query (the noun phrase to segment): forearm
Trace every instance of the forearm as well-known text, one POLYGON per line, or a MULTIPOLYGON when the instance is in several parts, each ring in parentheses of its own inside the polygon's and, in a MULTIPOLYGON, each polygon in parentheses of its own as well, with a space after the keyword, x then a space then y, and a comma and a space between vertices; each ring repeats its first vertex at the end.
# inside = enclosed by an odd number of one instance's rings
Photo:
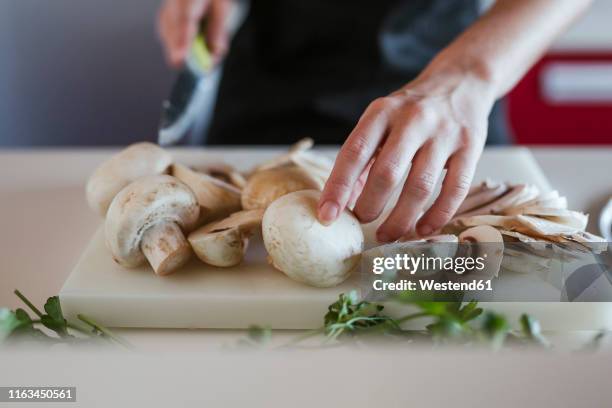
POLYGON ((487 84, 494 99, 500 98, 510 90, 562 32, 580 15, 586 10, 592 1, 588 0, 498 0, 492 8, 437 56, 430 64, 424 72, 421 79, 451 72, 460 72, 473 77, 487 84))

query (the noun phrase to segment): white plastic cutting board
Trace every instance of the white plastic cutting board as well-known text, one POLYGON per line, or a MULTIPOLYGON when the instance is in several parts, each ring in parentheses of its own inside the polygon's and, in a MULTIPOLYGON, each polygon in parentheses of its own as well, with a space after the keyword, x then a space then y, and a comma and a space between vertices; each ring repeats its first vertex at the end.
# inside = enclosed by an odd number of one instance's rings
MULTIPOLYGON (((338 294, 358 287, 359 278, 356 273, 347 281, 337 287, 324 289, 310 287, 293 281, 267 264, 261 239, 254 239, 244 262, 240 266, 229 268, 218 268, 206 265, 195 259, 184 268, 171 276, 157 277, 147 265, 137 269, 125 269, 114 263, 104 244, 103 230, 99 228, 60 293, 62 306, 66 314, 70 316, 78 312, 94 317, 102 323, 111 327, 185 328, 246 328, 253 324, 264 325, 279 329, 307 329, 319 327, 328 305, 337 299, 338 294)), ((541 319, 544 326, 550 329, 596 329, 609 326, 612 310, 607 304, 540 302, 536 303, 497 303, 490 306, 513 315, 528 310, 541 319)), ((538 185, 543 191, 550 188, 546 179, 529 151, 523 148, 486 150, 478 167, 476 181, 486 178, 515 182, 526 182, 538 185)), ((218 150, 198 155, 199 163, 222 160, 246 169, 270 156, 273 152, 262 150, 245 151, 218 150)), ((365 226, 366 237, 372 242, 374 227, 365 226)), ((512 277, 507 284, 516 285, 518 277, 512 277)), ((526 286, 530 284, 528 276, 523 274, 526 286)))

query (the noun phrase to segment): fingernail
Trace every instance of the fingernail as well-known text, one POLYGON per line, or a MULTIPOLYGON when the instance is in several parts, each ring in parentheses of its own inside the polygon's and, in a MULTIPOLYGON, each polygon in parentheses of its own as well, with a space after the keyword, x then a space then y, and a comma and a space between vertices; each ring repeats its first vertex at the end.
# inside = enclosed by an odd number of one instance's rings
POLYGON ((419 226, 418 231, 420 236, 425 237, 431 235, 433 232, 433 228, 428 225, 421 225, 423 226, 419 226))
POLYGON ((323 224, 327 225, 334 221, 337 217, 339 212, 339 205, 332 201, 326 201, 320 206, 319 213, 319 219, 323 224))
POLYGON ((391 241, 391 239, 389 235, 383 232, 377 232, 377 240, 382 243, 386 243, 391 241))

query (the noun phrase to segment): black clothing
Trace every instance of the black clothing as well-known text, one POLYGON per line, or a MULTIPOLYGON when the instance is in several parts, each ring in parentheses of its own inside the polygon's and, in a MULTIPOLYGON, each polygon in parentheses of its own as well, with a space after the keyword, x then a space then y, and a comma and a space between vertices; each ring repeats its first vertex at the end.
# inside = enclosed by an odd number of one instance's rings
MULTIPOLYGON (((414 79, 434 56, 472 23, 479 15, 478 0, 251 0, 251 7, 245 22, 234 38, 225 62, 212 124, 207 139, 208 144, 288 144, 308 135, 321 144, 342 144, 369 103, 375 98, 389 94, 414 79)), ((492 129, 489 140, 504 140, 503 114, 496 109, 490 120, 492 129)))

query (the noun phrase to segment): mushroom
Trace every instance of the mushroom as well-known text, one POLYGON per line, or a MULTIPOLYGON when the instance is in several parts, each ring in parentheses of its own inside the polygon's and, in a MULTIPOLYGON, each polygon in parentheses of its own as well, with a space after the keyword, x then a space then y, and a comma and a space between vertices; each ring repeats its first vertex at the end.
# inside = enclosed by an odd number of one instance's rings
POLYGON ((146 259, 158 275, 167 275, 183 265, 190 257, 191 249, 182 232, 191 230, 197 222, 200 208, 195 196, 189 187, 174 177, 167 175, 141 177, 122 189, 115 197, 110 205, 105 223, 106 242, 116 262, 125 267, 137 267, 146 259))
POLYGON ((293 166, 291 167, 278 167, 255 172, 248 180, 246 185, 242 191, 241 201, 243 209, 250 209, 265 208, 279 197, 289 193, 301 190, 316 189, 320 189, 320 184, 304 170, 298 167, 293 166))
POLYGON ((227 267, 237 265, 242 261, 248 245, 249 237, 260 227, 264 209, 258 209, 256 210, 241 211, 231 215, 227 218, 204 226, 193 232, 189 235, 188 240, 199 259, 208 264, 221 267, 227 267))
POLYGON ((100 165, 89 178, 86 187, 86 196, 90 208, 103 216, 106 215, 109 205, 117 193, 131 182, 141 177, 166 173, 172 162, 172 156, 154 143, 140 142, 129 146, 100 165))
POLYGON ((345 280, 358 263, 364 244, 364 236, 359 222, 349 210, 343 211, 335 222, 330 225, 322 225, 317 218, 317 204, 321 192, 314 190, 304 190, 287 194, 279 198, 269 205, 263 216, 262 229, 264 244, 269 254, 272 265, 294 280, 318 287, 329 287, 337 285, 345 280))
POLYGON ((287 165, 293 162, 295 157, 312 148, 315 142, 310 138, 305 138, 300 140, 290 147, 288 152, 272 159, 256 167, 255 171, 265 170, 283 166, 287 165))
POLYGON ((483 273, 489 276, 498 276, 504 253, 504 247, 503 238, 500 232, 496 229, 487 225, 481 225, 463 231, 459 236, 459 242, 462 244, 470 244, 467 249, 471 257, 475 258, 479 257, 484 259, 484 268, 478 272, 483 273))
POLYGON ((181 164, 174 164, 172 167, 172 175, 180 180, 188 186, 195 193, 200 207, 200 218, 198 224, 214 221, 228 216, 228 215, 241 209, 241 205, 240 201, 241 193, 239 189, 234 186, 207 174, 195 171, 181 164))
POLYGON ((487 180, 477 186, 479 188, 472 189, 457 211, 457 214, 462 214, 490 203, 498 198, 507 192, 507 186, 503 183, 497 183, 487 180))
POLYGON ((492 214, 500 214, 505 209, 510 207, 519 205, 538 196, 539 192, 535 186, 525 185, 517 185, 515 186, 511 186, 507 192, 503 194, 493 201, 485 205, 460 214, 461 217, 492 214))
POLYGON ((246 183, 246 179, 244 175, 237 170, 232 166, 228 164, 224 163, 213 163, 205 166, 199 167, 199 166, 192 168, 196 171, 201 173, 205 173, 217 179, 219 179, 235 187, 240 190, 243 188, 246 183))

